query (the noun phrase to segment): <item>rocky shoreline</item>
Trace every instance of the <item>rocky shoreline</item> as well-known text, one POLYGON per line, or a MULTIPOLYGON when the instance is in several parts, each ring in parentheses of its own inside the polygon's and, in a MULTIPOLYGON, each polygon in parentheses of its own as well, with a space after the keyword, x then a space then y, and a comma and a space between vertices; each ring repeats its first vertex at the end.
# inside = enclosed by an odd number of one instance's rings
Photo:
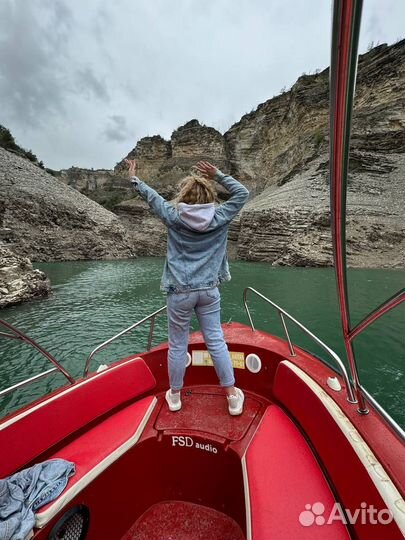
POLYGON ((50 291, 50 284, 44 273, 32 268, 31 260, 38 262, 75 260, 124 258, 136 256, 131 240, 126 229, 117 216, 33 163, 16 154, 0 148, 0 308, 12 305, 48 295, 50 291))
POLYGON ((0 246, 0 309, 31 300, 37 298, 42 298, 48 296, 51 291, 50 282, 45 273, 37 269, 33 269, 32 263, 28 258, 18 256, 9 249, 0 246))

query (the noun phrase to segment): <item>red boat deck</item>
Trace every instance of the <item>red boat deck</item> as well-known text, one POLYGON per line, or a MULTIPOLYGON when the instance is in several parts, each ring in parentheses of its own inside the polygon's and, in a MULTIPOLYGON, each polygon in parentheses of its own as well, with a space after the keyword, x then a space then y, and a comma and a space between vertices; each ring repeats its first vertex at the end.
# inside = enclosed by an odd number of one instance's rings
MULTIPOLYGON (((177 454, 177 448, 181 453, 183 466, 176 465, 177 474, 186 479, 194 478, 196 486, 201 481, 200 474, 195 468, 196 464, 189 453, 192 440, 194 448, 199 440, 202 444, 202 458, 207 458, 211 461, 206 464, 199 459, 200 467, 216 468, 216 453, 221 454, 221 468, 226 469, 226 449, 230 446, 239 449, 243 452, 254 433, 263 414, 270 403, 265 398, 246 393, 243 415, 234 417, 230 416, 227 410, 227 402, 224 390, 216 386, 187 387, 182 393, 182 409, 176 413, 170 412, 161 393, 156 413, 150 420, 145 434, 147 439, 151 434, 156 441, 156 432, 160 441, 171 440, 167 452, 177 454)), ((244 540, 245 536, 239 524, 227 514, 206 505, 210 501, 206 500, 200 504, 178 500, 166 500, 152 505, 138 518, 121 540, 160 540, 164 539, 189 540, 244 540)), ((211 490, 216 493, 222 490, 215 474, 211 480, 211 490)), ((233 485, 234 481, 233 474, 229 471, 228 484, 233 485)), ((207 469, 203 476, 212 476, 207 469)), ((167 467, 174 470, 174 463, 167 467)), ((222 480, 226 482, 226 473, 222 480)), ((171 481, 177 483, 175 477, 171 481)))
POLYGON ((188 540, 244 540, 245 537, 238 524, 228 516, 211 508, 181 501, 166 501, 152 506, 140 517, 123 537, 122 540, 160 540, 165 539, 188 540))
POLYGON ((218 387, 195 387, 182 392, 182 409, 175 414, 170 411, 163 400, 159 415, 154 424, 154 428, 160 432, 165 432, 170 430, 183 431, 192 429, 195 433, 200 432, 207 436, 212 435, 232 442, 240 440, 245 436, 252 423, 259 414, 264 411, 269 403, 263 398, 255 398, 252 394, 246 395, 245 399, 243 415, 234 417, 230 416, 227 410, 227 402, 224 391, 218 387))

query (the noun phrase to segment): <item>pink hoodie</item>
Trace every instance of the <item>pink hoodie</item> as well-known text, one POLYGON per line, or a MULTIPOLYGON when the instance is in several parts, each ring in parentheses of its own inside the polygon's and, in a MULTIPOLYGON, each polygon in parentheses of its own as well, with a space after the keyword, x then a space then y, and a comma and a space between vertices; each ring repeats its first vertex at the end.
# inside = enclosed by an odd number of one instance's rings
POLYGON ((189 204, 180 202, 177 206, 180 219, 190 227, 198 231, 203 231, 208 228, 215 214, 215 203, 199 204, 189 204))

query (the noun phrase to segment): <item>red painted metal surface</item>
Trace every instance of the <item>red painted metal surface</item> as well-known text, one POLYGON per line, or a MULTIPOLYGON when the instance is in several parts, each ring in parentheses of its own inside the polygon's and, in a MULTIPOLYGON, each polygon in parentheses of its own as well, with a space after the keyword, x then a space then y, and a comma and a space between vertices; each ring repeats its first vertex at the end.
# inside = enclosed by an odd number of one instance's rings
POLYGON ((368 413, 367 403, 361 390, 357 366, 352 342, 354 338, 385 313, 392 309, 405 300, 405 290, 400 291, 368 315, 355 327, 351 329, 347 287, 346 264, 346 205, 351 123, 357 64, 357 57, 362 0, 335 0, 334 8, 330 78, 330 171, 331 195, 332 232, 336 278, 344 341, 354 387, 359 406, 358 411, 364 414, 368 413))
POLYGON ((405 301, 405 290, 400 291, 391 298, 385 302, 366 317, 355 326, 350 332, 348 337, 351 341, 359 334, 379 318, 405 301))
POLYGON ((334 250, 334 258, 338 296, 346 354, 349 362, 354 388, 359 405, 359 411, 366 412, 367 408, 364 398, 361 392, 358 372, 352 344, 349 338, 350 330, 350 318, 347 289, 346 268, 345 220, 346 216, 346 181, 348 165, 348 152, 346 147, 349 143, 351 114, 351 104, 348 99, 351 87, 354 82, 350 80, 350 63, 352 59, 352 36, 354 16, 357 0, 345 0, 335 3, 336 40, 337 38, 336 50, 332 50, 331 77, 331 153, 330 172, 331 192, 332 233, 334 250))

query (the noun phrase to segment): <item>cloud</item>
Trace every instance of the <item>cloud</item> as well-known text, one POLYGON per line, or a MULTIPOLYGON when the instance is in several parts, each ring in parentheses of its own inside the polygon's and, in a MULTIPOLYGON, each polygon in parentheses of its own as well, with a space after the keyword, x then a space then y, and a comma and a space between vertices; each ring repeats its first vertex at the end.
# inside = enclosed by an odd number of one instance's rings
POLYGON ((109 101, 108 91, 106 86, 104 82, 99 79, 95 74, 92 68, 88 66, 82 69, 78 69, 76 77, 77 81, 77 89, 89 98, 94 97, 98 98, 101 101, 109 101))
POLYGON ((104 134, 109 141, 114 141, 121 142, 127 140, 130 133, 127 124, 126 118, 120 115, 112 115, 109 117, 109 121, 104 131, 104 134))
MULTIPOLYGON (((323 0, 312 0, 310 11, 305 0, 240 0, 236 10, 234 0, 181 0, 174 2, 163 0, 119 0, 115 2, 70 0, 0 0, 0 122, 10 128, 19 143, 30 148, 51 168, 62 168, 77 165, 97 168, 112 167, 144 136, 158 134, 167 138, 179 126, 192 118, 225 131, 244 114, 278 93, 282 88, 291 86, 302 73, 325 68, 329 64, 330 44, 331 5, 323 0)), ((405 3, 401 0, 369 0, 365 3, 360 49, 364 52, 370 42, 392 42, 402 35, 402 22, 405 18, 405 3)))
POLYGON ((7 116, 21 126, 42 124, 47 114, 63 114, 65 87, 64 65, 66 65, 66 56, 63 44, 68 38, 72 20, 71 13, 65 4, 59 0, 52 2, 39 2, 35 0, 25 3, 23 7, 21 2, 7 0, 0 4, 0 99, 7 112, 7 116), (46 10, 38 9, 44 5, 46 10))

